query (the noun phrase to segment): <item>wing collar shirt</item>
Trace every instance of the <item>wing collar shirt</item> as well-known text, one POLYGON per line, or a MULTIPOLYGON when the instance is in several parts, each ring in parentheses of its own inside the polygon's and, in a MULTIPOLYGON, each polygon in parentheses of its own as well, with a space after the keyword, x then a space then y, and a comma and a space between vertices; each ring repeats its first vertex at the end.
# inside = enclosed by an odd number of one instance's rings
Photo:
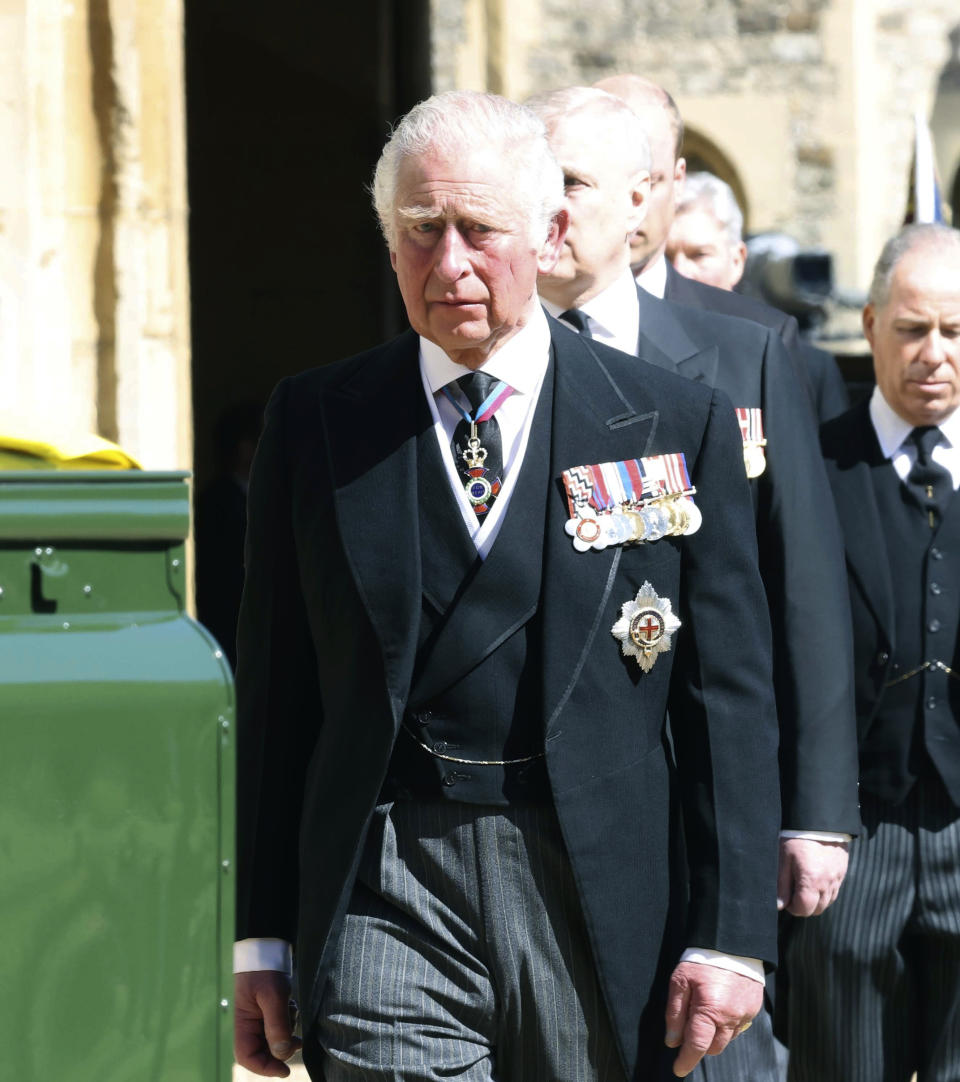
MULTIPOLYGON (((640 316, 635 282, 628 267, 611 285, 581 306, 580 311, 587 317, 590 336, 606 345, 631 355, 637 355, 640 316)), ((544 299, 543 304, 551 315, 559 318, 564 309, 544 299)))
MULTIPOLYGON (((899 478, 905 481, 916 460, 917 455, 916 448, 909 438, 914 426, 897 414, 887 402, 879 388, 875 385, 869 404, 869 413, 882 453, 891 463, 899 478)), ((940 425, 941 439, 930 456, 950 473, 954 490, 960 487, 960 409, 956 409, 940 425)))
MULTIPOLYGON (((515 391, 496 412, 502 436, 504 472, 503 487, 486 519, 480 524, 465 494, 463 483, 455 468, 450 443, 455 428, 461 417, 441 390, 467 372, 464 367, 453 362, 437 345, 420 338, 420 373, 447 474, 467 526, 482 558, 489 552, 503 519, 528 442, 532 420, 550 355, 550 329, 542 310, 538 305, 535 316, 482 366, 482 370, 508 383, 515 391)), ((591 322, 591 331, 601 327, 608 343, 618 336, 629 346, 622 351, 636 354, 639 314, 632 275, 628 271, 618 281, 583 307, 591 322), (623 318, 622 312, 633 313, 629 318, 623 318)), ((247 939, 234 944, 234 971, 273 970, 291 972, 291 946, 280 939, 247 939)), ((711 949, 687 948, 680 960, 692 961, 727 969, 763 982, 763 966, 759 960, 726 955, 711 949)), ((561 312, 557 306, 544 302, 551 314, 561 312)))

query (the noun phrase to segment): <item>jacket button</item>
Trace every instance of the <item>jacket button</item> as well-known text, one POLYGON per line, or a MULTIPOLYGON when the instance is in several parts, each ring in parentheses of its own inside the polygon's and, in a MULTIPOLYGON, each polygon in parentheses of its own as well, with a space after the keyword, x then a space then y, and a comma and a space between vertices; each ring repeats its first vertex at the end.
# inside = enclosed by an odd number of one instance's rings
POLYGON ((930 591, 934 596, 938 596, 942 593, 942 589, 939 583, 935 582, 931 582, 929 587, 930 591))
POLYGON ((458 777, 455 773, 447 773, 442 780, 442 784, 447 787, 452 787, 457 783, 458 777))
POLYGON ((882 666, 887 664, 890 658, 889 652, 884 651, 880 651, 877 655, 876 659, 876 663, 882 666))
POLYGON ((931 695, 926 701, 926 705, 928 709, 932 710, 936 708, 937 704, 937 699, 931 695))
POLYGON ((448 746, 446 742, 442 741, 438 741, 433 744, 433 751, 437 753, 444 753, 447 749, 448 746))
POLYGON ((937 547, 933 547, 929 550, 931 558, 936 560, 940 560, 943 558, 943 554, 941 550, 937 547))
POLYGON ((941 623, 938 619, 934 618, 928 624, 928 632, 935 633, 939 631, 941 627, 941 623))
POLYGON ((417 723, 422 726, 427 726, 433 718, 433 713, 429 710, 423 710, 415 715, 417 723))

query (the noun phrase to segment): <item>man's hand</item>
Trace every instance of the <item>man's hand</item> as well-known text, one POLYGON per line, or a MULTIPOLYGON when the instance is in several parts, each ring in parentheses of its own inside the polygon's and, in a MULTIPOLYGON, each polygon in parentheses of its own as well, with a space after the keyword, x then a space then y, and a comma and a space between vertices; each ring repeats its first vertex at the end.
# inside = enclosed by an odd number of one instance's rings
POLYGON ((268 1077, 287 1077, 290 1072, 284 1062, 297 1051, 302 1042, 292 1034, 293 1020, 290 978, 284 973, 266 970, 235 973, 235 1019, 234 1050, 237 1063, 256 1074, 268 1077))
POLYGON ((681 962, 671 976, 666 1009, 666 1045, 671 1048, 680 1047, 673 1069, 674 1076, 684 1077, 691 1072, 705 1054, 715 1055, 720 1053, 730 1041, 747 1027, 762 1006, 764 987, 759 981, 725 969, 698 962, 681 962))
POLYGON ((846 873, 848 861, 848 844, 844 842, 829 842, 786 837, 779 842, 779 867, 777 888, 778 908, 799 917, 806 917, 821 914, 836 898, 846 873))

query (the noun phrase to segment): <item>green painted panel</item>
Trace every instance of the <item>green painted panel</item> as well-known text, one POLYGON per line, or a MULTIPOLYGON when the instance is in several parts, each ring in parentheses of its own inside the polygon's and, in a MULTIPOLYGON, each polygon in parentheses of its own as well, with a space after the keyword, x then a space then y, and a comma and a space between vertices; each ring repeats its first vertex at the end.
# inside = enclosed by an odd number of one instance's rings
POLYGON ((32 471, 0 473, 0 539, 42 543, 64 540, 180 541, 186 537, 189 526, 189 490, 184 473, 145 473, 141 471, 117 470, 113 471, 32 471))
MULTIPOLYGON (((218 646, 207 632, 183 614, 183 534, 186 530, 186 485, 181 475, 148 479, 154 495, 167 485, 170 515, 139 514, 141 472, 119 471, 103 499, 132 510, 134 540, 85 540, 73 531, 64 545, 51 533, 25 534, 38 544, 13 544, 7 514, 8 475, 0 475, 0 552, 0 951, 4 959, 0 1011, 14 1040, 5 1051, 3 1076, 20 1079, 61 1078, 76 1082, 228 1082, 231 1075, 231 947, 233 936, 234 761, 232 680, 218 646)), ((75 474, 47 488, 74 529, 82 517, 66 492, 88 486, 86 475, 75 474)))

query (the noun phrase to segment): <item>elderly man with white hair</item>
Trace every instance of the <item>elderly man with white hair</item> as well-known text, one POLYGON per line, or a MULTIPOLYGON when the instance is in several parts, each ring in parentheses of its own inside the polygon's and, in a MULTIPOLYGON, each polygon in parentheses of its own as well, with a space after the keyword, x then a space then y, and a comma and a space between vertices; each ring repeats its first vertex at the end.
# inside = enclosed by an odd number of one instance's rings
MULTIPOLYGON (((699 172, 687 175, 666 243, 666 256, 676 270, 686 278, 723 291, 732 291, 744 273, 747 249, 743 239, 743 214, 729 185, 711 173, 699 172)), ((811 394, 817 418, 823 422, 845 411, 849 406, 849 396, 840 370, 833 355, 801 339, 794 347, 811 394)))
POLYGON ((741 279, 745 266, 747 251, 742 235, 743 215, 730 186, 710 172, 688 173, 666 241, 666 256, 677 270, 684 276, 724 290, 732 290, 741 279))
POLYGON ((381 155, 373 184, 376 205, 412 329, 391 342, 281 383, 271 400, 251 479, 246 582, 238 637, 239 877, 236 1007, 236 1058, 262 1075, 282 1077, 294 1045, 290 1022, 290 944, 295 942, 305 1061, 312 1077, 330 1082, 621 1082, 683 1075, 749 1025, 761 999, 755 979, 705 962, 709 951, 772 961, 777 933, 773 897, 779 812, 769 630, 736 419, 725 396, 578 336, 546 316, 536 296, 537 275, 554 269, 568 227, 562 179, 541 123, 529 110, 495 96, 457 91, 424 101, 401 121, 381 155))

